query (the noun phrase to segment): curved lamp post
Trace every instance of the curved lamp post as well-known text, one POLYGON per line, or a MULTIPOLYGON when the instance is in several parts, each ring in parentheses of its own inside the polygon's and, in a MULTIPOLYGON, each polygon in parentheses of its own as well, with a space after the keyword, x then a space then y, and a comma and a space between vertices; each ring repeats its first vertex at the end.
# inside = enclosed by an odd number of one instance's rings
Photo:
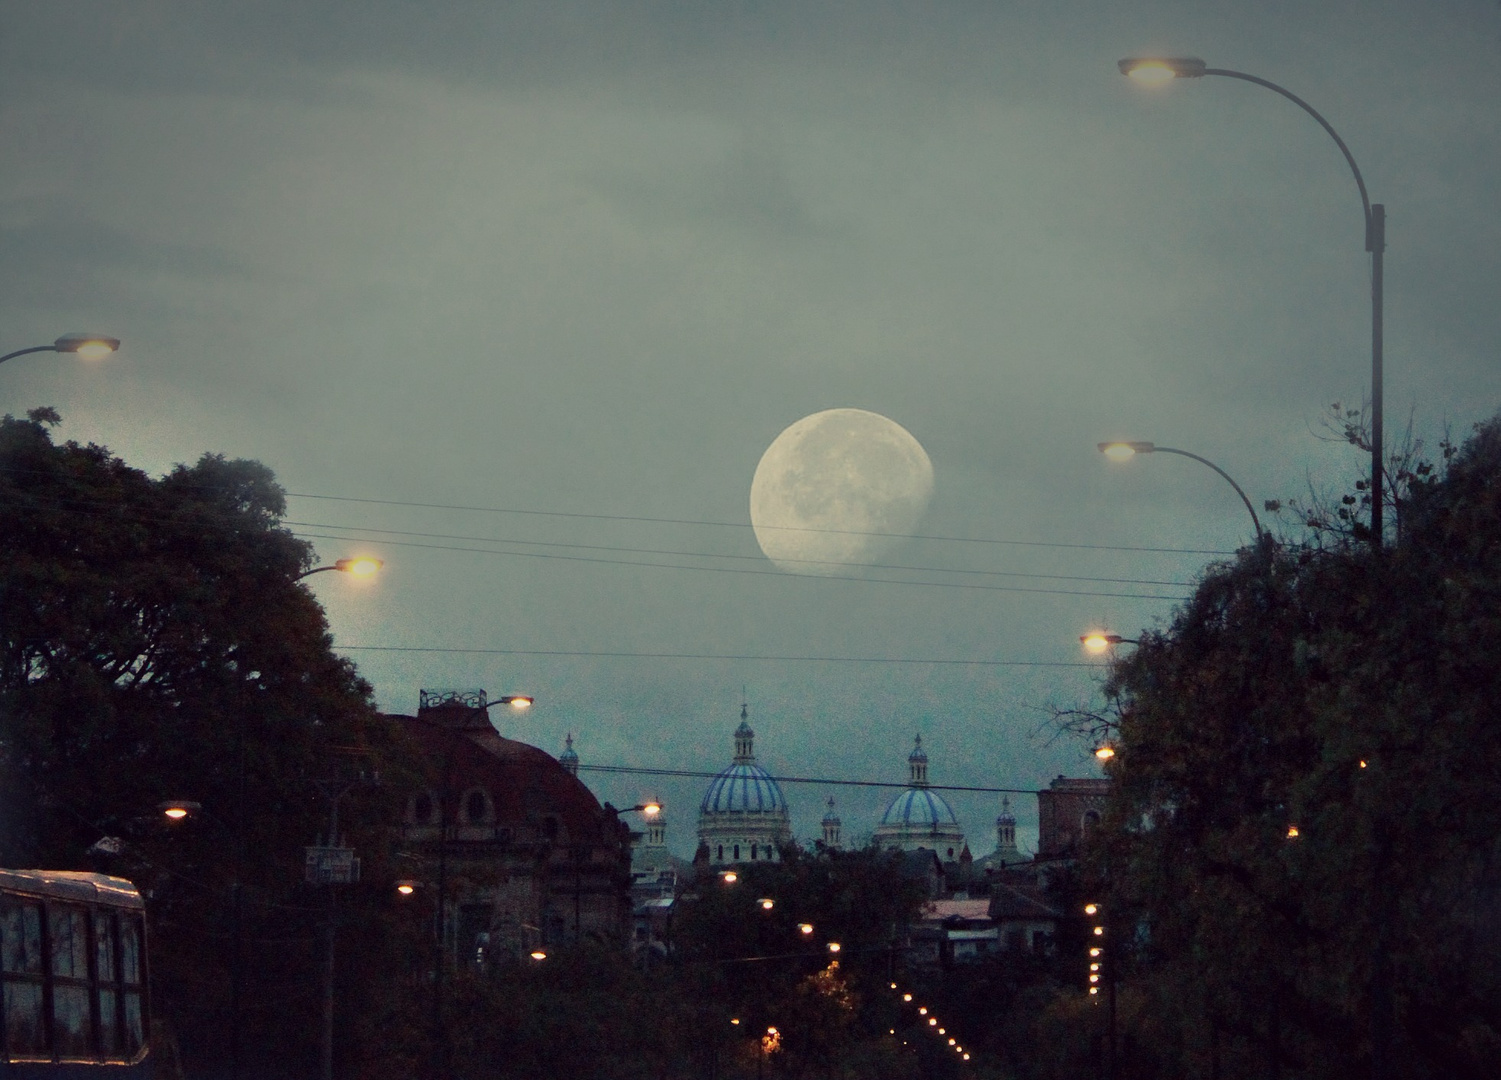
POLYGON ((1202 463, 1217 473, 1231 485, 1242 500, 1252 518, 1258 543, 1265 539, 1265 534, 1254 508, 1240 485, 1222 469, 1207 459, 1187 451, 1159 446, 1151 442, 1141 441, 1119 441, 1098 443, 1098 450, 1114 461, 1126 461, 1138 454, 1155 453, 1167 453, 1186 457, 1202 463))
POLYGON ((42 352, 72 353, 88 361, 100 360, 118 350, 121 343, 119 339, 103 335, 74 333, 59 337, 54 343, 17 350, 0 356, 0 363, 25 355, 42 352))
POLYGON ((319 572, 336 571, 362 578, 372 576, 383 567, 383 560, 365 556, 338 559, 335 564, 320 566, 297 575, 293 580, 301 580, 319 572))
POLYGON ((1133 57, 1117 61, 1121 73, 1143 84, 1162 84, 1176 79, 1221 76, 1255 84, 1273 91, 1297 105, 1315 120, 1336 143, 1350 168, 1359 191, 1365 223, 1365 250, 1372 255, 1371 286, 1372 309, 1371 324, 1371 406, 1372 410, 1370 491, 1371 497, 1371 543, 1378 550, 1383 542, 1382 463, 1383 427, 1383 317, 1385 218, 1384 204, 1371 204, 1362 174, 1347 145, 1325 118, 1305 101, 1285 88, 1262 78, 1233 70, 1208 67, 1202 59, 1186 57, 1172 58, 1133 57))

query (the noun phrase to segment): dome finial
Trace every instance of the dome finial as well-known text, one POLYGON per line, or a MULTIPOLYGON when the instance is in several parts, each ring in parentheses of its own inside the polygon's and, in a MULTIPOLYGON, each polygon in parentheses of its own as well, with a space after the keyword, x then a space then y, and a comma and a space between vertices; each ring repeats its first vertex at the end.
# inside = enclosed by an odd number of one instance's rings
POLYGON ((570 731, 565 739, 565 750, 559 755, 558 760, 564 769, 572 775, 577 776, 579 765, 579 756, 573 748, 573 739, 570 731))

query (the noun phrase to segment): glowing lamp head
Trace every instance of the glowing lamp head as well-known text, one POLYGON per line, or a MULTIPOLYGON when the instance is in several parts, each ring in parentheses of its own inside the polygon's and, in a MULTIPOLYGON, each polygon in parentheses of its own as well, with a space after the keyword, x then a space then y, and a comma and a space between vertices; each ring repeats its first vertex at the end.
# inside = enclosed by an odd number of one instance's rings
POLYGON ((759 901, 759 906, 764 910, 772 910, 776 904, 772 898, 761 898, 759 901))
POLYGON ((1299 837, 1300 833, 1298 826, 1294 825, 1289 825, 1286 835, 1288 839, 1294 839, 1299 837))
POLYGON ((1091 947, 1088 954, 1092 957, 1097 957, 1101 955, 1103 950, 1098 947, 1091 947))
POLYGON ((926 1007, 920 1006, 918 1010, 920 1015, 926 1015, 928 1011, 926 1007))
POLYGON ((652 801, 642 805, 642 813, 647 817, 654 817, 662 812, 662 804, 652 801))
POLYGON ((813 933, 814 929, 813 925, 809 923, 798 923, 798 929, 801 934, 805 936, 809 936, 813 933))
POLYGON ((1160 85, 1178 78, 1195 78, 1205 76, 1208 67, 1202 59, 1187 57, 1166 58, 1162 57, 1135 57, 1118 60, 1118 67, 1122 74, 1143 85, 1160 85))
POLYGON ((912 1002, 912 993, 903 993, 903 1002, 912 1002))
POLYGON ((1089 994, 1094 995, 1098 994, 1098 986, 1091 986, 1089 989, 1089 994))
POLYGON ((1116 754, 1114 748, 1108 745, 1104 745, 1093 751, 1096 758, 1102 762, 1112 759, 1116 754))
POLYGON ((530 952, 530 957, 535 961, 542 961, 546 959, 548 954, 543 949, 538 949, 530 952))
POLYGON ((1104 926, 1094 926, 1093 929, 1093 934, 1096 936, 1103 936, 1105 931, 1104 926))
POLYGON ((120 343, 119 339, 106 336, 76 333, 62 336, 54 342, 54 349, 58 352, 75 354, 87 361, 98 361, 118 350, 120 343))
POLYGON ((1084 913, 1088 915, 1093 915, 1097 913, 1098 909, 1098 905, 1094 903, 1085 904, 1084 913))
POLYGON ((1112 461, 1123 462, 1128 460, 1138 454, 1155 452, 1155 443, 1144 441, 1116 441, 1099 443, 1096 448, 1112 461))
POLYGON ((336 561, 335 567, 337 571, 349 574, 354 577, 365 578, 371 577, 377 573, 383 565, 382 560, 366 556, 343 558, 336 561))
POLYGON ((730 1023, 736 1026, 740 1025, 741 1022, 739 1018, 731 1018, 730 1023))
POLYGON ((738 874, 733 871, 727 871, 722 874, 722 880, 725 885, 734 885, 738 880, 738 874))
MULTIPOLYGON (((956 1039, 951 1036, 948 1040, 948 1044, 952 1046, 956 1044, 956 1039)), ((939 1033, 942 1033, 941 1029, 939 1033)))
POLYGON ((827 948, 830 953, 837 953, 841 951, 841 944, 838 942, 828 942, 827 948))
POLYGON ((1092 984, 1094 983, 1099 983, 1100 977, 1098 974, 1093 973, 1089 975, 1089 980, 1092 984))
POLYGON ((412 895, 415 891, 415 882, 408 880, 402 880, 397 882, 395 887, 397 892, 404 896, 412 895))
POLYGON ((201 804, 197 802, 188 800, 169 800, 159 804, 158 809, 171 821, 175 822, 184 820, 193 813, 201 809, 201 804))
POLYGON ((1101 655, 1114 646, 1120 644, 1125 640, 1121 635, 1099 631, 1094 631, 1080 637, 1081 642, 1087 652, 1093 655, 1101 655))
POLYGON ((937 1026, 937 1022, 936 1018, 931 1017, 927 1020, 930 1026, 937 1026))
POLYGON ((519 711, 529 709, 534 703, 534 698, 524 695, 511 695, 502 700, 512 708, 519 711))

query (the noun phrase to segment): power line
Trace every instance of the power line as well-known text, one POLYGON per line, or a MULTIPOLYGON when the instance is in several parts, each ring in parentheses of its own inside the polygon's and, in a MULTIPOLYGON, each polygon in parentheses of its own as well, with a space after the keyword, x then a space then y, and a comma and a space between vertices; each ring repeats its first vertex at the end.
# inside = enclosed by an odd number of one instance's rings
POLYGON ((1013 667, 1068 668, 1092 668, 1104 670, 1102 664, 1077 661, 1038 661, 816 656, 609 651, 504 649, 497 648, 355 645, 336 644, 335 648, 342 651, 405 653, 646 659, 712 660, 754 662, 809 662, 867 664, 1013 667))
MULTIPOLYGON (((524 540, 377 528, 291 520, 287 519, 281 524, 292 527, 354 531, 359 530, 384 535, 520 546, 696 558, 765 562, 766 556, 571 543, 551 541, 524 540)), ((778 563, 790 562, 812 566, 829 566, 930 573, 956 574, 1121 584, 1191 587, 1193 583, 1173 580, 1120 578, 904 565, 900 564, 875 564, 823 559, 799 559, 777 558, 778 563)))
MULTIPOLYGON (((286 492, 285 497, 415 508, 574 519, 682 525, 742 529, 756 528, 751 523, 555 511, 476 506, 461 504, 437 504, 409 501, 362 498, 294 492, 286 492)), ((760 528, 801 532, 903 539, 929 540, 942 542, 1149 553, 1233 556, 1232 551, 1141 546, 1132 546, 945 536, 922 534, 904 534, 792 526, 764 526, 760 528)))
MULTIPOLYGON (((295 532, 296 537, 308 539, 353 540, 399 547, 472 553, 608 565, 620 565, 646 568, 789 578, 794 576, 781 571, 749 568, 704 566, 612 559, 595 556, 568 555, 544 552, 500 551, 487 548, 474 548, 403 541, 379 540, 357 536, 339 536, 320 533, 295 532)), ((1149 594, 989 585, 961 582, 941 582, 862 577, 847 575, 818 575, 817 580, 858 582, 1033 594, 1171 600, 1187 600, 1185 595, 1149 594)))
MULTIPOLYGON (((720 776, 720 771, 690 770, 579 764, 579 770, 614 774, 641 775, 686 778, 711 779, 720 776)), ((769 776, 778 783, 793 784, 905 789, 911 787, 910 783, 786 776, 769 776)), ((1036 794, 1036 789, 999 787, 927 784, 927 790, 934 790, 977 793, 1036 794)))

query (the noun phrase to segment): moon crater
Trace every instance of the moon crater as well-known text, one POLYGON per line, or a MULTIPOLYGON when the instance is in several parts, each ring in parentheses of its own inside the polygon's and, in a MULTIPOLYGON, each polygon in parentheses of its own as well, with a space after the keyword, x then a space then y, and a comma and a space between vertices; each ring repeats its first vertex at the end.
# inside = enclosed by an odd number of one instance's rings
POLYGON ((931 462, 921 444, 902 426, 879 414, 852 408, 836 408, 812 414, 787 427, 768 447, 755 470, 750 496, 750 513, 755 536, 764 554, 782 570, 803 574, 834 575, 849 571, 850 564, 865 565, 878 561, 904 534, 910 534, 921 520, 932 495, 934 474, 931 462))

